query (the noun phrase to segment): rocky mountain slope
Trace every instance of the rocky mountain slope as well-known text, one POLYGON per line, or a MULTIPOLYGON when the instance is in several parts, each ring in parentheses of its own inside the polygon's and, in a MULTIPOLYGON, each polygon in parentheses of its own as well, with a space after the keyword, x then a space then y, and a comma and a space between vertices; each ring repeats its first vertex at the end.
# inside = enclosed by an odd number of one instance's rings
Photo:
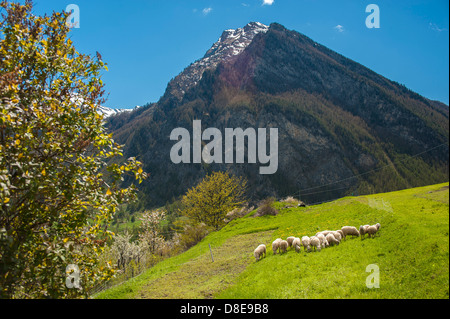
POLYGON ((220 62, 224 62, 241 53, 252 41, 257 34, 267 32, 269 27, 258 22, 251 22, 242 28, 225 30, 217 42, 208 50, 203 58, 195 62, 189 66, 173 80, 169 82, 166 93, 181 99, 188 90, 198 84, 202 77, 205 70, 210 69, 214 69, 220 62))
POLYGON ((111 117, 108 124, 118 142, 126 145, 125 156, 136 156, 145 163, 145 168, 152 176, 142 186, 140 208, 162 204, 184 193, 212 170, 225 170, 247 177, 250 186, 249 195, 255 200, 270 196, 295 195, 309 203, 336 198, 348 194, 361 194, 387 191, 448 181, 449 108, 442 103, 431 101, 300 34, 275 23, 267 27, 257 23, 251 23, 242 29, 225 31, 204 57, 187 68, 169 84, 161 100, 133 112, 111 117), (278 128, 279 140, 279 160, 277 174, 260 176, 257 164, 172 164, 169 153, 175 142, 169 139, 172 129, 183 127, 192 132, 193 120, 201 120, 203 129, 213 127, 223 131, 227 128, 278 128))

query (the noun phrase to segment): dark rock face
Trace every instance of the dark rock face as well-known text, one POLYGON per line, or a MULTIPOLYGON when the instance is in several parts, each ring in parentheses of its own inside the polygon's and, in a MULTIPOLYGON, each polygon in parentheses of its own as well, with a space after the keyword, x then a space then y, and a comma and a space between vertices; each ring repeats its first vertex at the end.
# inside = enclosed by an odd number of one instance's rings
POLYGON ((172 198, 183 194, 213 170, 226 170, 247 178, 250 186, 249 193, 254 200, 275 196, 299 195, 307 203, 331 199, 348 194, 386 191, 448 181, 448 145, 449 135, 448 106, 427 99, 330 50, 299 33, 287 30, 279 24, 273 24, 268 28, 253 22, 242 29, 225 31, 203 58, 190 66, 169 84, 165 95, 158 103, 131 113, 116 116, 108 120, 117 141, 126 145, 125 156, 136 156, 145 163, 145 168, 152 176, 142 187, 142 201, 146 207, 163 204, 172 198), (173 164, 170 159, 170 151, 175 142, 168 139, 172 130, 181 126, 192 132, 192 120, 201 120, 203 129, 214 127, 224 132, 225 128, 279 128, 279 161, 277 174, 260 176, 258 164, 173 164))

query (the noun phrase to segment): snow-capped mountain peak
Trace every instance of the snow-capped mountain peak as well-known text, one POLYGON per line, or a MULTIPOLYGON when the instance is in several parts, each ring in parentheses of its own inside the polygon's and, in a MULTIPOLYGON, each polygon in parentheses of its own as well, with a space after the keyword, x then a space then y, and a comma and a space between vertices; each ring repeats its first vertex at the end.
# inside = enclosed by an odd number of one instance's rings
POLYGON ((210 59, 217 60, 216 58, 221 58, 221 59, 233 56, 238 54, 242 52, 250 43, 253 39, 255 35, 262 32, 264 33, 268 31, 269 27, 261 23, 257 22, 251 22, 243 28, 225 30, 222 35, 219 39, 206 54, 202 60, 206 60, 210 59))
POLYGON ((205 70, 210 69, 214 69, 219 63, 239 54, 243 52, 252 41, 257 34, 267 32, 270 27, 258 22, 251 22, 244 27, 236 29, 226 29, 216 43, 208 50, 203 58, 195 62, 189 66, 173 80, 169 83, 168 90, 171 95, 181 99, 185 92, 197 84, 201 79, 205 70))
POLYGON ((103 106, 99 106, 97 109, 97 112, 102 115, 104 115, 104 119, 105 118, 116 115, 122 113, 126 112, 130 112, 140 107, 141 106, 137 106, 133 109, 119 109, 111 108, 103 106))

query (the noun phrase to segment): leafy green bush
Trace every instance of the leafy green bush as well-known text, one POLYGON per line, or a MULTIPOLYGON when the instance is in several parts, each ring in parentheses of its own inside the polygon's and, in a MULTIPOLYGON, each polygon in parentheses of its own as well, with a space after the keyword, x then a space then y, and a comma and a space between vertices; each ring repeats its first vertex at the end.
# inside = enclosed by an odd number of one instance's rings
POLYGON ((98 267, 98 257, 104 249, 104 244, 112 235, 107 229, 118 205, 135 198, 135 185, 121 190, 120 186, 126 171, 140 182, 147 177, 139 162, 132 158, 127 161, 120 159, 121 164, 108 164, 114 158, 122 158, 122 149, 107 133, 97 109, 102 102, 103 86, 100 73, 107 68, 104 62, 79 53, 69 38, 69 29, 66 25, 67 14, 55 12, 50 16, 33 16, 31 2, 27 0, 24 5, 2 1, 0 7, 4 10, 0 25, 0 230, 2 234, 0 242, 0 298, 56 298, 88 296, 91 288, 110 278, 115 272, 110 262, 104 267, 98 267), (69 264, 78 265, 81 289, 68 289, 65 284, 66 268, 69 264))

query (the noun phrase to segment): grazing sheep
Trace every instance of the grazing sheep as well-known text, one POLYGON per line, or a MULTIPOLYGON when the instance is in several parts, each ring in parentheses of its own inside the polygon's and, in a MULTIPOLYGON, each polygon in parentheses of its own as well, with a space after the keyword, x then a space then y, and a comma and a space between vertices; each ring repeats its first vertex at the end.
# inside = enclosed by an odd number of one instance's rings
POLYGON ((325 236, 326 236, 331 232, 333 231, 327 230, 319 232, 316 234, 316 236, 321 233, 322 234, 325 236))
POLYGON ((326 242, 326 237, 321 233, 317 234, 316 237, 320 239, 321 246, 323 247, 327 247, 328 245, 327 240, 326 242))
POLYGON ((288 246, 291 247, 292 247, 292 244, 295 238, 296 237, 291 236, 287 238, 286 241, 288 242, 288 246))
POLYGON ((362 239, 366 236, 365 235, 367 232, 368 227, 370 227, 370 225, 366 225, 362 226, 361 224, 360 228, 359 232, 360 232, 361 239, 362 239))
POLYGON ((280 254, 281 252, 285 253, 287 250, 288 246, 288 242, 286 240, 282 240, 279 245, 280 250, 280 254))
POLYGON ((339 241, 337 240, 333 234, 334 233, 329 233, 326 237, 326 239, 330 246, 331 245, 339 245, 339 241))
POLYGON ((355 236, 359 237, 360 236, 360 232, 358 231, 356 227, 350 226, 345 226, 341 228, 341 229, 343 233, 343 238, 345 239, 347 235, 355 236))
POLYGON ((341 238, 341 239, 345 239, 345 236, 342 230, 340 229, 335 231, 338 232, 340 234, 341 238))
POLYGON ((361 238, 362 239, 363 239, 365 234, 365 230, 363 225, 360 225, 359 231, 361 238))
POLYGON ((311 250, 310 243, 311 245, 310 240, 311 239, 307 236, 303 236, 301 240, 302 245, 304 246, 304 250, 310 252, 311 250))
POLYGON ((313 250, 320 251, 321 251, 321 246, 320 239, 318 237, 314 236, 310 238, 310 243, 313 248, 313 250))
POLYGON ((298 254, 299 250, 300 252, 301 247, 301 243, 300 238, 296 237, 295 236, 293 243, 292 241, 292 246, 298 254))
POLYGON ((254 254, 256 261, 259 261, 262 256, 266 257, 266 246, 263 244, 261 244, 254 250, 254 254))
POLYGON ((325 248, 329 247, 329 244, 326 238, 326 236, 323 240, 323 242, 322 246, 325 248))
POLYGON ((274 241, 273 241, 272 245, 273 253, 276 254, 279 249, 279 245, 282 240, 281 238, 278 238, 274 241))
POLYGON ((374 224, 373 226, 369 226, 367 229, 367 231, 368 237, 372 237, 373 238, 377 232, 378 230, 376 226, 374 224))
POLYGON ((325 235, 321 233, 316 233, 318 234, 314 235, 320 239, 325 238, 325 235))
POLYGON ((332 234, 338 242, 341 242, 342 238, 341 234, 337 231, 333 231, 329 233, 332 234))

